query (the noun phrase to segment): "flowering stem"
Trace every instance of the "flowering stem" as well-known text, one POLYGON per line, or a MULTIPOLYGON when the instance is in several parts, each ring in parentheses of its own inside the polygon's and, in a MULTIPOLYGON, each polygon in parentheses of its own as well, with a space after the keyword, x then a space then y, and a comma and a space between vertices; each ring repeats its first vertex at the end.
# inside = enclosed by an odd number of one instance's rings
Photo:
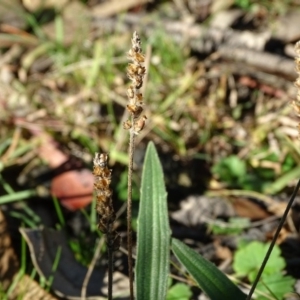
POLYGON ((132 46, 128 53, 128 58, 132 62, 128 64, 127 71, 127 76, 132 82, 127 91, 129 103, 126 108, 130 115, 130 119, 123 123, 123 128, 129 130, 129 148, 128 152, 129 156, 128 175, 128 189, 127 212, 127 235, 128 257, 128 267, 130 291, 130 300, 134 300, 134 293, 133 284, 134 278, 133 274, 132 243, 132 229, 131 225, 132 217, 132 185, 133 163, 135 144, 135 135, 138 135, 143 129, 145 124, 146 116, 142 115, 143 109, 143 96, 140 90, 143 84, 143 80, 146 70, 144 66, 145 59, 142 53, 140 38, 136 32, 134 32, 132 40, 132 46))
POLYGON ((127 233, 128 255, 128 265, 129 279, 130 295, 130 299, 132 300, 134 299, 133 282, 134 281, 133 274, 133 269, 132 248, 132 229, 131 225, 132 215, 132 185, 133 163, 134 152, 135 140, 135 135, 132 130, 131 132, 130 130, 129 147, 129 155, 128 176, 128 191, 127 212, 127 233))

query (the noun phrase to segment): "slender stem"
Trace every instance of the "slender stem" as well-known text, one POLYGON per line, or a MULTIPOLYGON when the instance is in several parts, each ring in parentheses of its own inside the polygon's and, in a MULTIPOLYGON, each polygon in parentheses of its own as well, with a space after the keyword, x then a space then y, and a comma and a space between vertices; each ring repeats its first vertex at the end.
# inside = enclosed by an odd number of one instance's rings
POLYGON ((106 236, 107 242, 108 262, 108 300, 113 300, 113 278, 114 264, 113 266, 114 260, 114 250, 115 252, 114 245, 114 239, 115 235, 114 232, 113 225, 112 223, 107 225, 108 229, 106 236))
POLYGON ((134 281, 133 274, 133 269, 132 248, 132 229, 131 225, 132 217, 132 183, 133 165, 133 161, 135 145, 135 134, 133 130, 130 130, 129 147, 129 155, 128 176, 128 191, 127 212, 127 237, 128 259, 128 266, 129 278, 130 296, 130 300, 134 300, 133 281, 134 281))
MULTIPOLYGON (((113 256, 114 250, 112 245, 113 241, 111 241, 112 237, 111 233, 110 231, 107 235, 108 241, 108 262, 108 300, 112 300, 113 298, 113 268, 114 270, 113 263, 113 256)), ((111 227, 110 225, 109 227, 111 227)))
POLYGON ((297 194, 300 187, 300 180, 299 180, 288 203, 280 222, 275 233, 273 238, 266 255, 265 255, 264 259, 253 284, 249 293, 246 299, 247 300, 251 300, 251 298, 262 274, 266 265, 271 254, 277 239, 284 224, 291 208, 294 200, 297 194))

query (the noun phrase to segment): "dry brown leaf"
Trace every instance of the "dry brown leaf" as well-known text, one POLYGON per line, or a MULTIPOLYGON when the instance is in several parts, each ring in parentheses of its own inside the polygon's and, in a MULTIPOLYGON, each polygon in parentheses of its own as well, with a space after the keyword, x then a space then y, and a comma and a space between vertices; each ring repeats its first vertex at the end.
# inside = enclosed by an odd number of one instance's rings
POLYGON ((27 275, 24 275, 18 282, 9 299, 15 299, 30 300, 34 299, 35 300, 57 300, 59 299, 55 297, 50 294, 46 291, 35 281, 27 275))
POLYGON ((232 198, 232 203, 238 216, 248 218, 251 220, 257 220, 266 218, 270 216, 270 215, 267 210, 263 208, 258 204, 246 198, 238 197, 236 198, 232 198))
POLYGON ((215 239, 214 244, 216 250, 216 254, 217 258, 221 259, 222 260, 231 260, 232 258, 232 254, 231 250, 227 247, 226 246, 222 246, 218 240, 216 240, 215 239))

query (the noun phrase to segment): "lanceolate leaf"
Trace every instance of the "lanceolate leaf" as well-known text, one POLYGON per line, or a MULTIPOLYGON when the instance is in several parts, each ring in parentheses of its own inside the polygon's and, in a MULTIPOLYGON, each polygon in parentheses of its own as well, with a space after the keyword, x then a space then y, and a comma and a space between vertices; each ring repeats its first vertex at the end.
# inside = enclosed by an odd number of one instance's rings
POLYGON ((208 295, 210 299, 215 300, 233 299, 236 300, 246 300, 246 295, 239 290, 237 286, 232 283, 215 265, 205 259, 200 255, 190 248, 183 243, 176 239, 172 239, 172 249, 174 253, 177 258, 192 276, 198 284, 203 291, 208 295))
POLYGON ((137 235, 137 244, 136 275, 136 300, 143 300, 166 299, 168 284, 170 239, 170 232, 167 207, 167 196, 164 181, 162 168, 156 151, 153 143, 149 143, 146 153, 142 177, 140 206, 137 226, 138 230, 137 235))

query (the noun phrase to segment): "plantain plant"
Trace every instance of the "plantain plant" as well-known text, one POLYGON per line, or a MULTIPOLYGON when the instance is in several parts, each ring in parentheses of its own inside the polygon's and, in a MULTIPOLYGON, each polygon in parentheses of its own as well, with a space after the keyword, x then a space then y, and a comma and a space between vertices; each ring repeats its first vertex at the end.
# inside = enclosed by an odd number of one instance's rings
MULTIPOLYGON (((233 282, 212 263, 180 241, 171 237, 171 231, 169 225, 167 203, 167 194, 164 182, 163 172, 156 149, 151 141, 148 146, 145 157, 141 185, 139 214, 137 224, 137 251, 135 267, 135 280, 133 274, 131 215, 133 160, 135 145, 135 137, 145 126, 146 116, 142 114, 143 110, 143 96, 140 90, 143 84, 143 78, 146 73, 145 58, 142 52, 140 39, 135 31, 132 40, 132 47, 127 54, 131 62, 127 69, 127 75, 132 82, 127 91, 129 102, 127 106, 130 118, 123 123, 123 128, 129 130, 129 155, 127 216, 128 256, 130 291, 130 299, 145 300, 162 300, 169 299, 168 294, 170 271, 170 253, 172 252, 182 266, 186 269, 194 284, 198 285, 209 298, 215 300, 231 299, 240 300, 250 300, 273 250, 277 238, 287 216, 300 185, 299 181, 289 202, 272 241, 269 246, 257 274, 252 276, 252 286, 248 295, 244 294, 233 282)), ((94 162, 95 188, 97 192, 97 211, 100 216, 98 227, 107 235, 108 247, 110 251, 109 258, 110 271, 109 299, 112 299, 113 252, 118 249, 120 242, 119 234, 114 230, 115 213, 113 209, 110 186, 111 178, 111 171, 107 167, 108 155, 97 153, 94 162)), ((300 41, 296 46, 297 57, 296 61, 297 71, 300 75, 300 41)), ((300 96, 299 91, 297 99, 292 104, 296 112, 300 115, 300 96)), ((300 82, 298 78, 296 85, 300 91, 300 82)))

